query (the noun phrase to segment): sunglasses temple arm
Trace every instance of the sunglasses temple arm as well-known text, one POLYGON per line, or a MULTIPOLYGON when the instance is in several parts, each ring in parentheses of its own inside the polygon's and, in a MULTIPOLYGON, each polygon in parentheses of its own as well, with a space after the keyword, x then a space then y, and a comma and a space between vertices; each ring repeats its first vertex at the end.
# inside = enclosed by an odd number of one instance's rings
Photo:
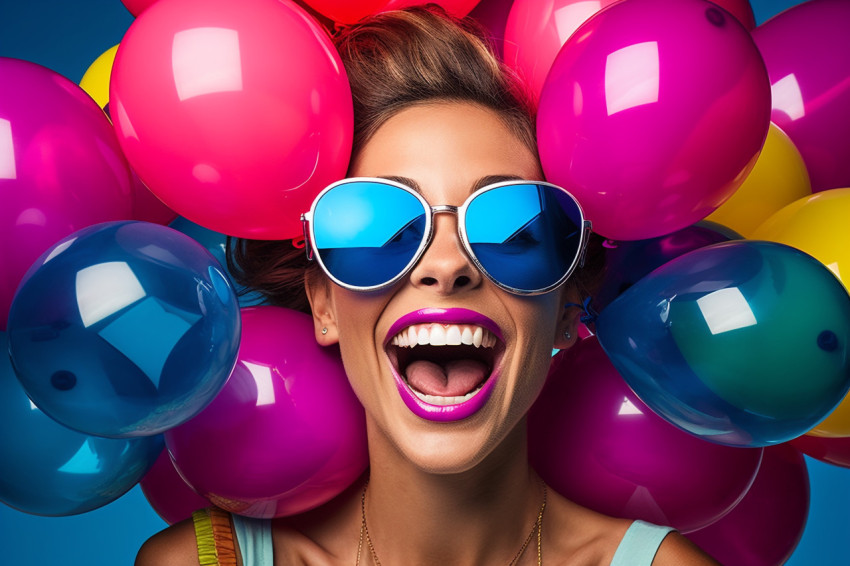
POLYGON ((587 249, 591 233, 592 233, 592 224, 590 220, 584 220, 583 228, 582 241, 582 248, 580 252, 579 263, 579 267, 582 268, 584 267, 587 251, 587 249))
POLYGON ((301 214, 301 218, 303 231, 304 245, 306 256, 309 262, 313 260, 313 252, 309 236, 309 223, 305 214, 301 214))

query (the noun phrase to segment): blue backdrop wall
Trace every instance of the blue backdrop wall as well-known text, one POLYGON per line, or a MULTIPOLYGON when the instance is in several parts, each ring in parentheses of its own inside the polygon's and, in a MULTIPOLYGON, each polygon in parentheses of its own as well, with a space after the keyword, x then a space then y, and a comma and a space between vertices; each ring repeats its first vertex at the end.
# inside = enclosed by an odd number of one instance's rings
MULTIPOLYGON (((49 518, 27 515, 0 504, 0 563, 16 565, 83 564, 94 566, 132 564, 136 551, 146 538, 166 526, 150 507, 137 486, 118 500, 98 510, 73 517, 49 518)), ((1 0, 0 5, 0 55, 30 60, 57 71, 75 82, 79 81, 88 67, 102 52, 119 42, 134 19, 119 0, 1 0)), ((807 458, 812 486, 810 515, 804 536, 788 565, 792 566, 817 565, 822 566, 850 564, 850 549, 846 546, 850 536, 850 470, 832 466, 807 458)), ((794 0, 752 0, 756 21, 760 23, 799 2, 794 0)))

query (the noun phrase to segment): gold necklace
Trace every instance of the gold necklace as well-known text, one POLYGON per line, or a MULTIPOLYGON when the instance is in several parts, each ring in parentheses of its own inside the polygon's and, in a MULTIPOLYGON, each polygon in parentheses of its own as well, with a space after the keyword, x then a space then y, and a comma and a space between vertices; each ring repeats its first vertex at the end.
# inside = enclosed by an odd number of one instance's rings
MULTIPOLYGON (((533 538, 535 533, 537 534, 537 562, 538 566, 542 566, 542 531, 543 517, 546 505, 547 497, 547 485, 542 481, 543 496, 541 506, 535 522, 531 530, 517 553, 507 566, 515 566, 518 561, 525 551, 533 538)), ((376 566, 381 566, 381 563, 377 555, 369 534, 366 518, 365 504, 368 485, 368 480, 363 489, 361 496, 361 525, 355 566, 360 566, 361 557, 364 535, 373 561, 376 566)))

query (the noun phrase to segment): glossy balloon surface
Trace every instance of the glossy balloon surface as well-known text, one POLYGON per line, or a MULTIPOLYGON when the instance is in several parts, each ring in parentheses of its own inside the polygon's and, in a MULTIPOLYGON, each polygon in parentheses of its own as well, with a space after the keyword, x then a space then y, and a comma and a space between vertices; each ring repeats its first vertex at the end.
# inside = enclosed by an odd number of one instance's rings
POLYGON ((234 365, 239 346, 240 320, 235 294, 218 262, 201 245, 177 231, 155 224, 130 221, 99 224, 76 232, 47 251, 29 270, 12 304, 9 320, 10 353, 19 377, 28 394, 39 407, 62 424, 85 433, 111 437, 147 436, 161 433, 198 413, 221 389, 234 365))
POLYGON ((838 279, 816 259, 793 248, 771 242, 740 240, 700 248, 663 265, 631 287, 602 312, 597 322, 598 339, 630 386, 653 410, 681 428, 710 441, 736 446, 765 446, 790 440, 814 427, 840 403, 850 387, 848 348, 850 344, 850 298, 838 279))

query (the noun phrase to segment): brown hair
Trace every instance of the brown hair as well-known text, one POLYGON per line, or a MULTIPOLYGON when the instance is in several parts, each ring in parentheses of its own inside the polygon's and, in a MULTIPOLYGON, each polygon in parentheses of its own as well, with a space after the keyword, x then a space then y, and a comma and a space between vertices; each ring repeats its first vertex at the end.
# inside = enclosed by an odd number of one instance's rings
MULTIPOLYGON (((496 56, 483 28, 471 19, 455 19, 438 6, 429 5, 381 13, 341 30, 335 41, 351 85, 354 107, 353 160, 381 125, 400 111, 413 105, 439 101, 465 101, 479 104, 498 113, 508 128, 537 156, 537 151, 533 102, 522 82, 496 56)), ((228 265, 239 283, 263 293, 270 304, 310 312, 304 288, 304 279, 315 275, 318 265, 307 260, 303 249, 296 248, 291 241, 268 241, 239 239, 229 248, 228 265)), ((594 273, 599 270, 591 265, 599 254, 590 249, 584 271, 594 273)), ((582 288, 581 275, 577 273, 573 278, 582 288)))

